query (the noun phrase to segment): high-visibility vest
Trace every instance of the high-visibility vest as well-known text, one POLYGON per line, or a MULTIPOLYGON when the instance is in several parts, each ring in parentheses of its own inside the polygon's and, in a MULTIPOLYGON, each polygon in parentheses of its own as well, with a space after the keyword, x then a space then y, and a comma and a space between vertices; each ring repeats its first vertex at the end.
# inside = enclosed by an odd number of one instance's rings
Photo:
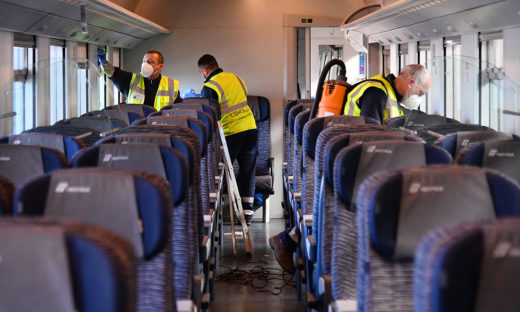
POLYGON ((348 94, 343 114, 345 115, 360 116, 361 110, 358 105, 359 104, 359 100, 367 89, 371 87, 375 87, 380 89, 386 94, 387 98, 385 109, 383 115, 383 120, 403 115, 403 111, 400 109, 395 92, 389 82, 381 75, 377 75, 356 85, 348 94))
POLYGON ((213 89, 218 95, 218 100, 221 110, 221 119, 224 135, 227 136, 253 129, 256 129, 256 123, 252 112, 247 103, 247 88, 245 82, 238 76, 232 73, 222 72, 210 78, 210 80, 206 82, 204 86, 213 89))
MULTIPOLYGON (((157 92, 155 97, 154 108, 158 111, 163 107, 167 105, 173 104, 178 94, 179 86, 179 81, 169 78, 165 76, 161 76, 161 78, 157 92)), ((144 104, 145 90, 144 78, 141 74, 137 75, 134 73, 131 80, 130 85, 129 92, 127 98, 127 103, 132 104, 144 104), (136 79, 138 75, 139 79, 136 79)))

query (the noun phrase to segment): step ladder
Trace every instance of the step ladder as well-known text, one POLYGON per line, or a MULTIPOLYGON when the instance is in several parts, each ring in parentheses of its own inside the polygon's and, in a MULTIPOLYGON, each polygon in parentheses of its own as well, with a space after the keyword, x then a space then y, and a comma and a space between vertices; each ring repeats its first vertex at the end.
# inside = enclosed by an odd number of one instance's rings
POLYGON ((237 248, 236 239, 237 233, 235 232, 234 215, 238 218, 242 228, 242 237, 244 238, 246 253, 247 255, 251 255, 253 251, 252 245, 247 224, 246 224, 244 211, 243 211, 241 199, 235 177, 233 166, 230 157, 229 152, 221 123, 222 122, 218 121, 219 134, 224 154, 224 158, 225 162, 224 167, 226 177, 228 194, 228 200, 230 209, 231 227, 231 233, 233 248, 233 254, 237 256, 237 248))

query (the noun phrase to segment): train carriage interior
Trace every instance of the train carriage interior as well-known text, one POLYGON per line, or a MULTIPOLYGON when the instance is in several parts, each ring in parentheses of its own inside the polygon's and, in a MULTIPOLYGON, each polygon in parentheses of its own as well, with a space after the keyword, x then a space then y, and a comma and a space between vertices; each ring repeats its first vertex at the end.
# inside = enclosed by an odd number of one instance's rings
POLYGON ((344 311, 427 312, 456 311, 520 311, 520 52, 520 0, 196 0, 0 0, 0 281, 0 311, 168 311, 344 311))

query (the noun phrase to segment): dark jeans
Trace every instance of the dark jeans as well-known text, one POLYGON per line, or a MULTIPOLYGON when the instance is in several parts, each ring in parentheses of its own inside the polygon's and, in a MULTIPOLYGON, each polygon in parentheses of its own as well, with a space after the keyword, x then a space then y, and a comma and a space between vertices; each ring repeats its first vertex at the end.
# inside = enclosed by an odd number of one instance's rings
POLYGON ((255 180, 256 162, 258 151, 257 146, 258 130, 254 129, 231 135, 226 137, 226 141, 232 163, 236 159, 239 165, 239 169, 237 178, 237 182, 244 209, 253 209, 255 186, 255 180))

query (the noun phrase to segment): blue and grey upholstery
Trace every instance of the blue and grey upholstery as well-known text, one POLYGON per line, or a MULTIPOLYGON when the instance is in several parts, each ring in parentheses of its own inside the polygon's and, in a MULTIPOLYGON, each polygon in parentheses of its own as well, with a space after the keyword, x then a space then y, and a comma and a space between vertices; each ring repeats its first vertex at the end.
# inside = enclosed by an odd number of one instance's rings
POLYGON ((255 194, 262 194, 263 200, 263 218, 265 223, 267 212, 266 201, 270 195, 274 194, 274 174, 273 169, 274 163, 274 159, 271 155, 270 108, 270 101, 265 97, 248 95, 247 98, 248 104, 253 113, 258 131, 258 139, 257 143, 258 151, 256 162, 255 194))
POLYGON ((129 112, 137 114, 141 116, 146 117, 152 113, 156 111, 154 107, 148 105, 140 104, 130 104, 120 103, 120 104, 108 106, 103 109, 104 110, 119 110, 123 112, 129 112))
POLYGON ((520 184, 520 140, 501 140, 497 141, 491 141, 478 143, 474 144, 470 149, 462 155, 461 164, 481 167, 495 170, 514 180, 520 184))
POLYGON ((413 311, 413 264, 414 254, 421 239, 430 231, 441 226, 462 222, 475 222, 520 215, 520 193, 518 184, 493 171, 467 166, 435 165, 418 168, 412 168, 376 174, 365 180, 359 188, 357 204, 358 248, 357 273, 357 285, 358 311, 413 311))
POLYGON ((520 305, 518 293, 520 289, 520 279, 518 249, 518 239, 520 228, 520 218, 505 218, 504 219, 488 222, 466 223, 438 228, 427 235, 420 244, 415 255, 414 282, 414 304, 416 312, 481 311, 516 311, 520 305))
POLYGON ((404 128, 412 130, 417 130, 422 128, 426 128, 438 125, 453 124, 453 123, 460 124, 460 122, 454 119, 438 115, 422 114, 412 113, 414 114, 407 114, 403 116, 396 117, 387 119, 383 123, 393 128, 405 127, 404 128))
MULTIPOLYGON (((144 118, 144 116, 135 112, 129 111, 128 110, 124 111, 116 108, 106 109, 96 111, 92 111, 81 116, 91 116, 106 117, 111 120, 113 119, 123 121, 127 125, 129 125, 136 120, 144 118)), ((110 107, 112 106, 107 106, 110 107)))
POLYGON ((172 243, 178 244, 177 240, 172 241, 172 221, 173 205, 167 181, 159 176, 133 171, 112 170, 107 168, 81 168, 55 171, 51 174, 42 176, 32 181, 17 191, 15 198, 15 213, 29 216, 40 215, 52 220, 67 220, 81 222, 107 229, 125 238, 132 244, 139 263, 138 270, 138 311, 175 311, 175 297, 173 277, 175 277, 175 289, 181 289, 188 282, 174 275, 173 266, 172 243))
POLYGON ((125 239, 107 230, 98 227, 72 222, 55 222, 47 220, 18 218, 0 220, 0 249, 2 253, 2 262, 0 266, 0 311, 40 311, 129 312, 136 311, 137 285, 136 258, 131 244, 125 239))
MULTIPOLYGON (((192 216, 193 219, 190 223, 193 229, 197 229, 199 243, 202 244, 204 236, 204 216, 201 194, 201 172, 200 165, 201 161, 200 152, 201 145, 199 136, 196 132, 189 128, 180 126, 162 125, 141 125, 139 126, 134 126, 123 129, 116 133, 117 135, 152 134, 165 134, 177 137, 188 141, 190 145, 195 152, 194 170, 192 175, 190 175, 194 180, 195 192, 190 192, 191 195, 189 199, 191 199, 190 207, 193 207, 196 211, 192 216)), ((199 133, 203 133, 202 129, 199 133)))
POLYGON ((74 137, 53 133, 22 133, 20 134, 15 134, 0 138, 0 143, 5 143, 17 145, 33 145, 55 149, 66 155, 68 162, 71 163, 74 156, 78 152, 85 146, 82 141, 74 137))
MULTIPOLYGON (((435 164, 449 164, 452 160, 451 156, 443 149, 432 144, 426 144, 410 141, 375 141, 352 145, 340 150, 335 158, 333 171, 330 168, 329 161, 325 163, 326 168, 325 175, 328 180, 334 178, 334 211, 324 210, 320 222, 321 229, 320 238, 321 246, 319 255, 323 255, 323 268, 325 275, 329 269, 332 277, 332 294, 335 300, 354 300, 356 296, 356 269, 357 239, 356 214, 358 210, 359 186, 368 178, 374 174, 391 170, 435 164), (331 232, 330 223, 335 224, 331 232), (332 214, 334 218, 330 218, 328 214, 332 214), (330 269, 326 266, 330 264, 330 269)), ((337 146, 332 146, 328 152, 333 152, 337 150, 337 146)))
POLYGON ((0 144, 0 175, 10 180, 17 188, 31 179, 43 174, 51 172, 55 170, 68 167, 68 163, 65 155, 55 149, 51 149, 44 147, 29 145, 0 144))
MULTIPOLYGON (((175 208, 173 212, 174 221, 173 225, 175 241, 182 245, 174 250, 174 258, 176 265, 175 271, 177 276, 192 276, 198 259, 198 243, 197 210, 185 204, 189 202, 188 198, 190 189, 189 180, 188 163, 180 152, 172 148, 157 144, 135 143, 128 144, 103 144, 82 151, 76 158, 74 162, 74 167, 90 167, 94 166, 107 168, 140 171, 160 176, 169 182, 175 208), (186 258, 186 254, 191 255, 186 258)), ((189 279, 184 278, 178 293, 178 298, 188 299, 191 292, 189 279)))
POLYGON ((94 129, 90 128, 81 127, 66 125, 56 125, 52 126, 41 126, 24 131, 23 133, 51 133, 60 134, 64 136, 68 136, 73 137, 82 141, 86 147, 92 146, 100 137, 100 132, 94 129))
POLYGON ((420 128, 416 130, 416 134, 428 143, 433 143, 441 137, 449 134, 458 132, 479 131, 488 131, 492 130, 491 128, 484 126, 474 124, 452 123, 445 124, 441 124, 428 127, 420 128))
POLYGON ((106 116, 83 116, 76 118, 66 119, 59 121, 54 124, 56 126, 71 126, 89 128, 95 129, 96 131, 103 132, 108 132, 114 129, 119 129, 129 126, 123 120, 111 119, 106 116))
POLYGON ((514 136, 510 134, 503 132, 499 132, 492 130, 485 131, 472 131, 458 132, 449 134, 442 138, 438 139, 435 143, 440 146, 446 150, 451 154, 455 161, 458 161, 459 155, 476 143, 491 141, 502 140, 510 140, 514 138, 514 136))
POLYGON ((220 105, 217 100, 208 98, 194 97, 193 98, 189 98, 183 99, 182 103, 184 104, 199 103, 211 106, 213 108, 214 108, 217 114, 217 120, 221 120, 221 110, 220 105))

